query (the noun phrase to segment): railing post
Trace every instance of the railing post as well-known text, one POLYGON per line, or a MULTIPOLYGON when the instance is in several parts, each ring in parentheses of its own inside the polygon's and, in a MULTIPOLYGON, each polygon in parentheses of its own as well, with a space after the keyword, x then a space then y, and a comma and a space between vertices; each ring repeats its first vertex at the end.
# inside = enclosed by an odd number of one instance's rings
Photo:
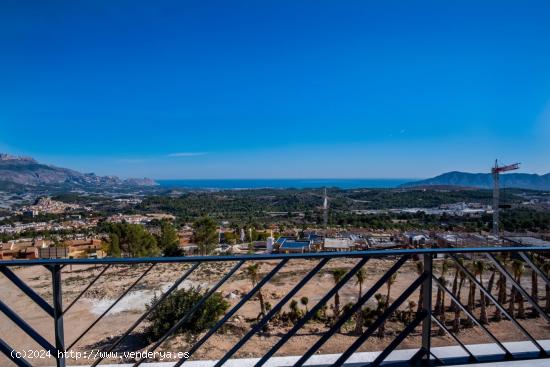
POLYGON ((65 367, 65 353, 64 334, 63 319, 62 296, 61 273, 61 265, 54 265, 49 268, 52 274, 52 288, 53 292, 52 299, 53 297, 54 320, 55 342, 56 351, 57 355, 55 356, 57 367, 65 367))
POLYGON ((422 309, 427 316, 424 319, 422 325, 422 349, 423 353, 422 357, 421 364, 426 366, 430 364, 431 348, 431 332, 432 322, 431 318, 432 312, 432 285, 433 263, 433 254, 423 254, 423 270, 425 275, 425 279, 422 284, 422 290, 423 294, 422 299, 423 300, 422 309))

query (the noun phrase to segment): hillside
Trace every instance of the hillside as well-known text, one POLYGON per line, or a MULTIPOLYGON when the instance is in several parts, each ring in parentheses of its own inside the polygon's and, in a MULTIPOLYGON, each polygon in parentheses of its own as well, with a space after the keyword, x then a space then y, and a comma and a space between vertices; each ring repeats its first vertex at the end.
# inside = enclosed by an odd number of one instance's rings
MULTIPOLYGON (((491 173, 470 173, 453 171, 428 179, 406 183, 400 186, 406 188, 411 187, 434 186, 450 186, 471 187, 488 189, 492 188, 493 180, 491 173)), ((501 187, 518 188, 536 190, 550 190, 550 173, 544 175, 521 173, 510 173, 501 175, 500 180, 501 187)))
POLYGON ((4 154, 0 154, 0 182, 7 184, 11 184, 32 186, 55 185, 63 184, 63 185, 79 187, 102 187, 125 186, 153 186, 157 184, 154 181, 146 178, 142 179, 128 179, 124 180, 114 176, 98 176, 92 173, 81 173, 70 169, 57 167, 40 163, 34 159, 29 157, 21 157, 4 154))

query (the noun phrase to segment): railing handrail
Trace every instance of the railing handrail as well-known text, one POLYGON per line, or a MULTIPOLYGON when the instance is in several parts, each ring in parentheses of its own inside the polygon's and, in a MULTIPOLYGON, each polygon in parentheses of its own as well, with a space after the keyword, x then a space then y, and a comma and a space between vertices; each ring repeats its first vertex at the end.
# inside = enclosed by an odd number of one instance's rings
POLYGON ((259 260, 266 261, 271 260, 294 259, 350 258, 398 256, 407 255, 441 254, 464 253, 499 253, 522 252, 533 252, 550 251, 550 247, 540 246, 515 246, 513 247, 481 247, 465 248, 461 247, 451 248, 433 248, 411 249, 379 250, 370 250, 335 252, 315 252, 288 254, 242 254, 230 255, 167 257, 114 258, 109 257, 98 259, 56 259, 0 260, 0 266, 22 266, 45 265, 84 265, 117 264, 142 264, 175 263, 218 262, 229 262, 243 260, 259 260))

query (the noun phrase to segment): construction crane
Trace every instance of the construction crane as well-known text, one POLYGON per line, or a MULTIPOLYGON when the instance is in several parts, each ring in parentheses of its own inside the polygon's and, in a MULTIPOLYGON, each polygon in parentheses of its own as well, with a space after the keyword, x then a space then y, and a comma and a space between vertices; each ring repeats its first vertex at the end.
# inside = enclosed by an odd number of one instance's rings
POLYGON ((491 171, 493 178, 493 207, 492 205, 493 213, 493 232, 494 236, 499 237, 499 212, 500 204, 499 202, 500 198, 499 191, 499 187, 500 173, 519 169, 520 163, 515 163, 510 165, 502 166, 498 166, 498 160, 495 160, 495 164, 491 171))

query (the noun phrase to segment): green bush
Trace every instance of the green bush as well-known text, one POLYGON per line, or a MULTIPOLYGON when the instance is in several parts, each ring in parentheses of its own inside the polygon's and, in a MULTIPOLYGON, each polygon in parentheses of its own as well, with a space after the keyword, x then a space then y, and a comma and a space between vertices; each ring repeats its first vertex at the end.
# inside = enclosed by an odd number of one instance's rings
MULTIPOLYGON (((146 330, 149 340, 153 341, 157 340, 165 334, 172 326, 186 315, 196 303, 197 304, 204 294, 200 289, 190 288, 175 291, 159 304, 151 313, 148 317, 149 325, 146 330)), ((224 315, 230 304, 225 300, 219 292, 215 292, 203 304, 174 334, 180 334, 188 332, 192 334, 196 334, 213 327, 218 320, 224 315)), ((148 310, 159 299, 155 297, 147 307, 148 310)))

